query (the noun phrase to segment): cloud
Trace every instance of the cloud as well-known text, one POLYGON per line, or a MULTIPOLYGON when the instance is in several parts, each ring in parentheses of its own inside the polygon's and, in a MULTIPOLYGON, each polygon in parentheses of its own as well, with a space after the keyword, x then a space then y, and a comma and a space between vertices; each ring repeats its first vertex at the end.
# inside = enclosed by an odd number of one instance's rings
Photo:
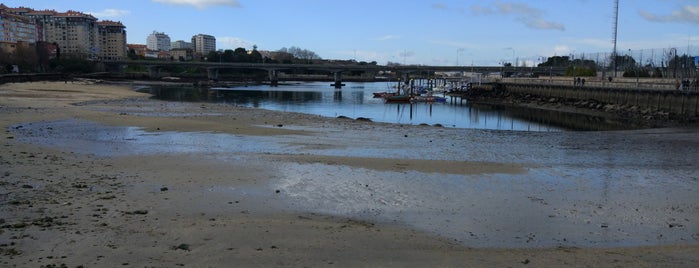
POLYGON ((400 37, 401 36, 391 35, 387 35, 377 38, 376 39, 376 40, 381 41, 385 41, 395 39, 399 39, 400 37))
POLYGON ((86 12, 88 13, 99 19, 110 18, 120 18, 129 15, 131 12, 127 10, 109 9, 105 9, 105 10, 97 12, 86 12))
POLYGON ((431 7, 435 9, 441 9, 445 10, 449 8, 444 4, 440 3, 434 3, 436 4, 432 4, 431 7))
POLYGON ((488 6, 482 6, 477 4, 471 5, 471 13, 476 16, 481 15, 501 15, 510 16, 508 15, 517 16, 516 20, 522 22, 525 26, 533 29, 548 30, 559 30, 564 31, 566 26, 560 23, 543 20, 544 11, 539 9, 530 7, 527 3, 520 3, 496 1, 496 2, 488 6))
POLYGON ((522 3, 504 3, 497 0, 495 4, 498 13, 507 14, 512 14, 523 15, 527 16, 538 17, 542 15, 543 11, 530 7, 526 4, 522 3))
POLYGON ((658 15, 647 12, 643 10, 640 10, 639 13, 643 18, 649 21, 658 22, 679 22, 686 23, 699 24, 699 5, 695 6, 691 6, 687 5, 689 6, 684 6, 668 15, 658 15))
POLYGON ((207 8, 211 6, 221 6, 240 7, 238 0, 152 0, 152 1, 165 4, 182 5, 190 5, 195 7, 198 9, 203 9, 207 8))
POLYGON ((559 23, 546 21, 540 18, 535 17, 533 18, 521 18, 520 20, 525 23, 526 26, 530 28, 536 29, 547 30, 559 30, 563 31, 565 30, 565 26, 563 24, 559 23))
POLYGON ((244 48, 247 50, 251 50, 254 45, 254 43, 253 42, 236 37, 218 37, 216 38, 217 44, 217 48, 222 49, 229 49, 244 48))

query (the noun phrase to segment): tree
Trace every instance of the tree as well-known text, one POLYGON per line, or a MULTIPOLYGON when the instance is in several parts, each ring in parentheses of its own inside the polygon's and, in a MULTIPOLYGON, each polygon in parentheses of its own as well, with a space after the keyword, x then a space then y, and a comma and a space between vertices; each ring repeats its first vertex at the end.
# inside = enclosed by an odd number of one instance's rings
POLYGON ((548 57, 546 62, 542 63, 537 66, 541 67, 566 67, 570 65, 570 57, 568 56, 555 56, 551 57, 548 57))
POLYGON ((298 47, 293 46, 289 48, 283 48, 279 50, 279 52, 283 52, 291 54, 296 59, 301 60, 301 62, 306 63, 310 63, 314 60, 320 60, 321 58, 314 52, 306 49, 302 49, 298 47))

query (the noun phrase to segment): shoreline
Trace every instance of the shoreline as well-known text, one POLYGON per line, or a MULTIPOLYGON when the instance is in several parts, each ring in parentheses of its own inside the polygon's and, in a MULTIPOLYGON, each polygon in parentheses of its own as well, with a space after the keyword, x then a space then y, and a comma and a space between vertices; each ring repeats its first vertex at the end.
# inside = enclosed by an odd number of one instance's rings
MULTIPOLYGON (((3 205, 0 220, 0 263, 9 266, 67 265, 102 266, 126 265, 131 266, 223 266, 235 263, 244 266, 378 266, 397 267, 452 266, 592 266, 691 267, 699 264, 699 233, 681 242, 653 246, 617 247, 471 248, 452 240, 399 223, 392 224, 312 212, 284 203, 301 201, 283 196, 295 189, 269 183, 285 177, 269 167, 284 165, 327 165, 354 170, 385 170, 401 174, 416 169, 417 162, 396 163, 389 154, 382 161, 369 157, 328 157, 320 152, 336 150, 360 154, 353 143, 343 144, 356 131, 380 140, 390 153, 393 144, 378 138, 386 134, 411 133, 409 139, 422 133, 446 135, 462 134, 485 143, 490 139, 519 139, 536 143, 549 139, 587 139, 587 134, 508 133, 500 131, 461 130, 401 126, 269 111, 213 104, 160 102, 122 86, 41 82, 0 86, 0 123, 5 130, 0 137, 4 149, 0 155, 3 183, 0 187, 3 205), (25 135, 8 127, 67 119, 81 119, 112 126, 137 126, 149 131, 203 132, 250 136, 261 140, 282 139, 288 150, 306 150, 308 154, 273 154, 277 149, 264 149, 260 157, 256 151, 222 155, 215 152, 97 157, 93 154, 78 153, 21 141, 25 135), (244 192, 264 191, 261 196, 244 192)), ((493 172, 514 176, 539 167, 576 165, 525 158, 514 161, 506 157, 480 155, 472 162, 452 172, 469 176, 487 176, 493 172)), ((663 129, 608 133, 612 140, 619 135, 632 140, 645 140, 647 136, 696 143, 696 128, 674 130, 663 129)), ((433 172, 455 166, 454 162, 426 162, 425 172, 433 172)), ((531 148, 524 143, 506 146, 526 156, 531 148)), ((679 229, 696 227, 695 218, 680 213, 688 219, 679 229)), ((695 203, 680 204, 687 213, 698 210, 695 203)), ((53 137, 52 129, 44 129, 37 137, 53 137)), ((609 139, 602 133, 592 133, 592 138, 609 139)), ((638 152, 656 148, 649 145, 638 152)), ((481 147, 467 147, 477 152, 481 147)))

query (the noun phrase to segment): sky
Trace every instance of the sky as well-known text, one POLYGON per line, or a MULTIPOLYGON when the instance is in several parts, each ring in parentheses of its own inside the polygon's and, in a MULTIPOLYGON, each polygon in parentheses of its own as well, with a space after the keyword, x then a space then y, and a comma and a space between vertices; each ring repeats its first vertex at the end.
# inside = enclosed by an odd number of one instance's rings
MULTIPOLYGON (((446 66, 463 65, 498 65, 505 62, 536 63, 549 56, 588 55, 613 51, 614 14, 615 0, 543 0, 539 1, 479 0, 381 0, 146 0, 94 1, 80 0, 12 0, 2 2, 9 7, 23 6, 41 10, 52 9, 61 12, 73 10, 91 14, 101 20, 119 21, 126 25, 128 44, 145 44, 147 36, 154 31, 167 33, 172 41, 181 40, 190 41, 192 36, 201 33, 216 36, 217 49, 254 48, 273 51, 294 46, 312 51, 323 59, 352 60, 371 62, 446 66)), ((699 0, 619 0, 617 50, 621 54, 631 50, 631 54, 660 53, 665 49, 676 48, 679 54, 699 55, 699 0)))

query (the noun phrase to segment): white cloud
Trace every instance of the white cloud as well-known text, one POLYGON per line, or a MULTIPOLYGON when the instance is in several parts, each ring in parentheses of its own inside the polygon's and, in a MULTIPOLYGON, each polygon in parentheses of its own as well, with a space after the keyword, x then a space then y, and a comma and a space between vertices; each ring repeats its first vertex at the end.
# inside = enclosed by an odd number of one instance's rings
POLYGON ((244 48, 247 50, 251 50, 255 44, 253 42, 236 37, 218 37, 216 38, 217 44, 217 48, 220 49, 229 49, 244 48))
POLYGON ((181 5, 190 5, 195 7, 199 9, 203 9, 207 8, 211 6, 221 6, 240 7, 239 1, 235 0, 152 0, 152 1, 166 4, 181 5))
POLYGON ((647 12, 643 10, 640 10, 639 13, 642 17, 649 21, 662 22, 681 22, 688 23, 699 24, 699 5, 697 6, 684 6, 668 15, 658 15, 647 12))
POLYGON ((376 40, 381 41, 385 41, 389 40, 396 39, 400 38, 400 36, 392 35, 387 35, 377 38, 376 39, 376 40))
POLYGON ((131 12, 127 10, 109 9, 104 9, 106 10, 95 12, 86 12, 88 13, 99 19, 116 18, 120 18, 129 15, 131 12))
POLYGON ((471 13, 474 15, 509 15, 516 16, 518 21, 522 22, 525 26, 533 29, 550 30, 558 30, 565 31, 565 26, 561 23, 547 21, 543 19, 544 11, 536 8, 531 7, 525 3, 520 3, 496 1, 492 6, 483 6, 475 4, 471 6, 471 13))
POLYGON ((554 54, 554 55, 563 56, 570 54, 573 50, 569 47, 565 45, 556 45, 553 50, 554 54))

